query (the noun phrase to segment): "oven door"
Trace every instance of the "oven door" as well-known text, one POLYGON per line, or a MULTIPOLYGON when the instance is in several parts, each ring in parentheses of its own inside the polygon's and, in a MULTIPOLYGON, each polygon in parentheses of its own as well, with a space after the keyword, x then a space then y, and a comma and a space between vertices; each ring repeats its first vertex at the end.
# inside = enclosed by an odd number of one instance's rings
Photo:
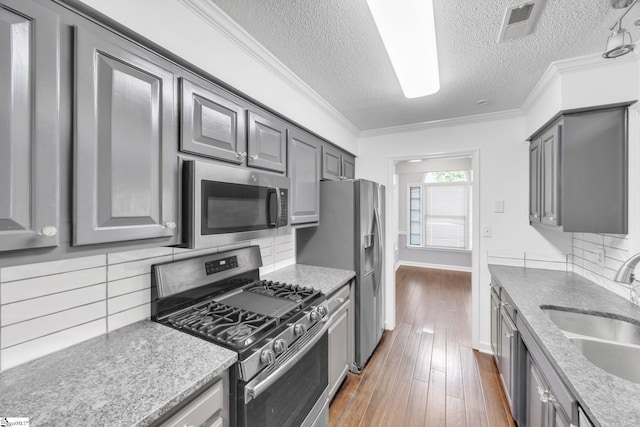
POLYGON ((283 360, 278 368, 266 375, 260 374, 250 382, 239 384, 238 420, 241 427, 253 427, 257 426, 272 427, 324 425, 328 422, 328 323, 322 325, 312 338, 308 338, 302 346, 283 360))
POLYGON ((185 200, 183 213, 186 245, 191 248, 203 248, 267 237, 276 236, 276 228, 284 228, 290 232, 288 217, 288 200, 289 178, 279 175, 199 161, 185 160, 183 166, 183 193, 185 200))

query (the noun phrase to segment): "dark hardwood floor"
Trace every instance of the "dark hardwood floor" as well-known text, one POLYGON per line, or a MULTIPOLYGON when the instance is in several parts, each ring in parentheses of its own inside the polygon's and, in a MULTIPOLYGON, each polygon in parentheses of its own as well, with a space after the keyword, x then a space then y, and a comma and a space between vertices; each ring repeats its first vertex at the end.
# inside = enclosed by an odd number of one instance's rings
POLYGON ((385 332, 376 351, 360 375, 349 373, 330 407, 330 426, 449 426, 490 427, 515 426, 509 412, 492 356, 471 349, 471 273, 408 267, 400 267, 396 274, 396 330, 385 332))

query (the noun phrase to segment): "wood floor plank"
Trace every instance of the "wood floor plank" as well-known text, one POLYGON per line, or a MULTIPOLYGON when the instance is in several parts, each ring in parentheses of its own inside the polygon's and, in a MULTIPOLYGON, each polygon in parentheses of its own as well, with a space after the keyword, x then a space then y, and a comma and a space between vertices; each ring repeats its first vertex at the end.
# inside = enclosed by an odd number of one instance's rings
POLYGON ((405 414, 403 426, 407 427, 422 426, 424 425, 427 406, 429 384, 418 380, 413 380, 411 384, 411 390, 408 399, 407 409, 405 414))
POLYGON ((446 394, 446 373, 433 369, 430 375, 427 406, 424 425, 432 427, 444 427, 446 424, 446 405, 448 400, 449 400, 446 394))
POLYGON ((469 273, 402 266, 396 271, 396 304, 397 326, 394 331, 386 331, 376 351, 360 375, 350 373, 330 405, 330 427, 381 426, 444 426, 501 427, 514 426, 492 356, 480 353, 471 348, 471 277, 469 273))
POLYGON ((396 381, 391 389, 391 394, 387 404, 381 424, 382 427, 395 427, 404 425, 405 415, 407 411, 406 409, 408 404, 410 391, 411 387, 410 383, 396 381))

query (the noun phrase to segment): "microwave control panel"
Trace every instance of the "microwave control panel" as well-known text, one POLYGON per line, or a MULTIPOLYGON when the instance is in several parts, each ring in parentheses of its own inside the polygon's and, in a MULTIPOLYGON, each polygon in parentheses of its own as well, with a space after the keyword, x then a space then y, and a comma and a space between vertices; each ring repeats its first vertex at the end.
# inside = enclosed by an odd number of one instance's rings
POLYGON ((226 258, 205 262, 205 270, 207 275, 209 275, 239 267, 238 266, 237 256, 232 256, 226 258))
POLYGON ((288 226, 288 189, 279 189, 280 193, 280 200, 281 216, 279 221, 278 226, 288 226))

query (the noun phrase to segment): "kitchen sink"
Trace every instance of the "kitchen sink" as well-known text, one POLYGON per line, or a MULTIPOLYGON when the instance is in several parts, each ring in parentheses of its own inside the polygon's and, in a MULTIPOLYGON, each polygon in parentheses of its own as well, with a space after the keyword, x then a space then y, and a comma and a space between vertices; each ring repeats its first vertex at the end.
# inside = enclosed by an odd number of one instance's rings
POLYGON ((571 340, 585 357, 589 361, 596 366, 616 376, 636 383, 640 383, 640 365, 638 362, 640 359, 640 347, 589 339, 573 337, 571 340))
POLYGON ((605 314, 581 312, 542 306, 541 308, 549 317, 568 337, 582 354, 594 365, 616 376, 636 383, 640 383, 640 335, 640 325, 630 321, 609 317, 605 314))
POLYGON ((640 325, 624 320, 612 318, 605 315, 563 310, 554 308, 543 308, 542 309, 557 326, 562 330, 569 333, 623 344, 640 345, 640 325))

